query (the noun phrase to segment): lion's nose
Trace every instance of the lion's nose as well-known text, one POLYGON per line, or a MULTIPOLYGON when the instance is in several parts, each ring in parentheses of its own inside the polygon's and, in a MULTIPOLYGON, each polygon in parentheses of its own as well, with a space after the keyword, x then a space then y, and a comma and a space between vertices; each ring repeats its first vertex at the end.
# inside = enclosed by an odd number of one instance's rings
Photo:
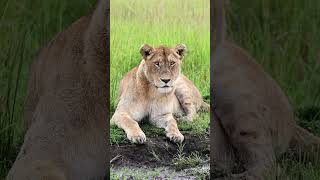
POLYGON ((167 83, 171 80, 169 79, 161 79, 161 81, 165 82, 163 83, 167 83))

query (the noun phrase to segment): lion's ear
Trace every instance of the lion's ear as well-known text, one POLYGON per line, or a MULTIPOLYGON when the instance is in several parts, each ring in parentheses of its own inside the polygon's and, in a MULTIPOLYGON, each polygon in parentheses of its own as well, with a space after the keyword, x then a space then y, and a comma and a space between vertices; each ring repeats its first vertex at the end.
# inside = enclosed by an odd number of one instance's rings
POLYGON ((150 55, 151 55, 153 50, 154 50, 152 46, 151 48, 151 46, 147 44, 143 44, 140 48, 140 54, 142 55, 145 60, 147 60, 150 55))
POLYGON ((186 45, 182 44, 177 44, 175 48, 176 53, 181 56, 181 59, 184 57, 187 52, 187 48, 186 45))

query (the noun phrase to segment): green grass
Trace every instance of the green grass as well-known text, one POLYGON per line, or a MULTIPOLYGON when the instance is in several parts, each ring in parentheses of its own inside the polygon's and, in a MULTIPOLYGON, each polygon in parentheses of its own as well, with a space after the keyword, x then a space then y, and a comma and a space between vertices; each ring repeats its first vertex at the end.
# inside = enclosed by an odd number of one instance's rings
POLYGON ((189 155, 187 155, 184 153, 183 152, 184 148, 184 144, 179 144, 178 147, 178 151, 177 153, 172 161, 173 167, 174 165, 175 170, 179 171, 187 168, 191 168, 196 167, 208 162, 209 157, 203 158, 205 157, 201 156, 198 152, 193 152, 189 155))
MULTIPOLYGON (((296 114, 299 119, 298 123, 318 135, 320 135, 320 67, 320 37, 319 33, 320 25, 320 1, 314 0, 305 1, 299 0, 270 0, 248 1, 251 3, 245 3, 241 0, 232 0, 228 9, 228 34, 231 40, 236 42, 249 51, 252 55, 279 84, 289 98, 296 114)), ((289 175, 290 179, 308 179, 312 180, 320 179, 320 175, 319 165, 309 164, 301 160, 293 160, 289 158, 280 161, 283 168, 289 175)))
MULTIPOLYGON (((188 49, 188 53, 183 62, 182 71, 189 79, 193 81, 203 95, 209 95, 210 81, 210 33, 209 28, 210 24, 209 17, 210 10, 208 0, 187 0, 189 1, 178 0, 174 1, 168 0, 159 1, 155 0, 151 0, 147 3, 143 0, 128 1, 124 0, 114 0, 110 2, 111 7, 110 10, 110 44, 111 66, 111 95, 111 111, 115 110, 117 102, 119 83, 123 76, 134 67, 138 66, 141 61, 141 56, 139 52, 140 46, 146 43, 155 46, 164 45, 173 47, 179 43, 187 44, 188 49)), ((208 128, 209 118, 208 113, 204 113, 197 118, 194 123, 190 124, 182 123, 178 125, 181 130, 190 130, 196 133, 203 133, 208 128)), ((110 131, 111 133, 111 143, 122 143, 127 142, 123 131, 113 126, 110 131)), ((146 123, 142 128, 148 137, 156 135, 164 135, 163 130, 154 127, 146 123)))

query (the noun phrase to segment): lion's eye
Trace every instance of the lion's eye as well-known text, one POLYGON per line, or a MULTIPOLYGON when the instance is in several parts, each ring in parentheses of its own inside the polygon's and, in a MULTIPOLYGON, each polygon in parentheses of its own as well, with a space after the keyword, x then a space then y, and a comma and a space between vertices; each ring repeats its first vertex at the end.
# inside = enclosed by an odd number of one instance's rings
POLYGON ((159 62, 155 62, 154 64, 156 67, 160 67, 160 63, 159 62))
POLYGON ((174 60, 173 62, 172 60, 170 63, 170 66, 174 66, 175 64, 174 60))

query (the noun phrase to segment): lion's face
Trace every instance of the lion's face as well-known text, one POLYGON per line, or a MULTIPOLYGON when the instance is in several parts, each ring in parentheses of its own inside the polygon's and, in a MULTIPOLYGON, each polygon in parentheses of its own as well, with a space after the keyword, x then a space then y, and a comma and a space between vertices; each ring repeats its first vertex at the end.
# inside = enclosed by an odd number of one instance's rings
POLYGON ((180 74, 180 68, 181 62, 187 50, 186 45, 179 44, 174 48, 170 48, 162 46, 158 47, 159 48, 154 48, 148 45, 143 45, 140 50, 140 52, 143 57, 144 64, 143 67, 144 73, 146 77, 150 84, 154 86, 161 93, 167 93, 172 91, 174 87, 176 81, 180 74))

